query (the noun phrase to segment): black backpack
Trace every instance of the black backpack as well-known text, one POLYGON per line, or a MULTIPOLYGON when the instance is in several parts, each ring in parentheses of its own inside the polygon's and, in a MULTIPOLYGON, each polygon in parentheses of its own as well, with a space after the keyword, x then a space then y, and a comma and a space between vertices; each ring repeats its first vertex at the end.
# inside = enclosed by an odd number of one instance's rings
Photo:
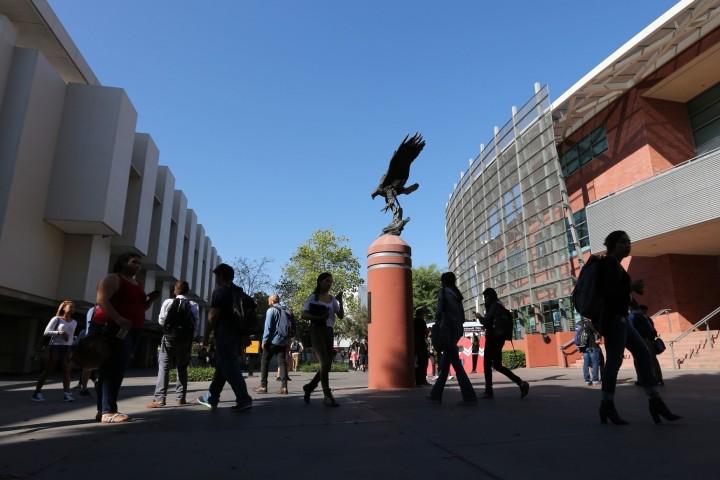
POLYGON ((232 306, 232 314, 234 323, 240 334, 249 334, 257 331, 257 322, 255 314, 257 306, 255 300, 244 292, 242 288, 232 285, 232 292, 233 299, 232 306))
POLYGON ((168 311, 164 325, 164 334, 172 338, 181 339, 189 339, 193 338, 194 328, 194 319, 191 306, 190 301, 184 298, 175 298, 172 303, 168 311))
POLYGON ((291 312, 282 307, 276 305, 270 308, 276 308, 278 311, 278 317, 276 323, 271 327, 270 338, 271 340, 277 334, 281 337, 281 341, 285 342, 295 335, 295 319, 291 312))
POLYGON ((499 302, 495 305, 499 310, 498 314, 495 319, 493 331, 496 338, 507 340, 512 340, 513 332, 514 328, 512 314, 503 306, 499 302))

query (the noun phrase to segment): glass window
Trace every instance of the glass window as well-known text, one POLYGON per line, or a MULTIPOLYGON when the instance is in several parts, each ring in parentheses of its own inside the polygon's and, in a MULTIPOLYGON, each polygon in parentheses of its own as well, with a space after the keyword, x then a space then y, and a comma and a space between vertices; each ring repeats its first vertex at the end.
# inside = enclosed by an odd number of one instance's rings
POLYGON ((587 135, 583 137, 573 146, 560 155, 560 159, 563 175, 567 177, 575 171, 581 166, 586 164, 609 148, 608 147, 605 129, 606 127, 602 126, 595 129, 587 135))
MULTIPOLYGON (((589 248, 589 232, 587 222, 585 208, 573 214, 573 218, 579 242, 582 252, 589 248)), ((567 233, 568 249, 571 255, 576 255, 575 249, 572 238, 572 234, 569 223, 565 218, 565 225, 567 233)))
POLYGON ((688 102, 687 106, 694 137, 697 153, 702 153, 720 146, 720 82, 688 102))

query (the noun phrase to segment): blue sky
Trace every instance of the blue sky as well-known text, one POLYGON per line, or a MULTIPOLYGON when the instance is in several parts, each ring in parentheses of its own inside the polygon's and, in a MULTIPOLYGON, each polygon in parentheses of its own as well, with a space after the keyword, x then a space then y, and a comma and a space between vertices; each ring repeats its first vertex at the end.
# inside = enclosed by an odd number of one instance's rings
POLYGON ((389 214, 381 214, 382 198, 369 199, 403 135, 420 131, 428 145, 413 165, 410 181, 422 184, 416 193, 400 198, 406 215, 412 218, 402 237, 412 245, 414 265, 447 264, 443 209, 458 174, 491 136, 493 126, 507 122, 512 105, 522 105, 532 93, 533 82, 549 83, 552 100, 675 3, 667 0, 512 1, 500 2, 470 1, 283 1, 49 0, 53 8, 102 84, 125 88, 139 115, 137 131, 150 133, 160 148, 160 161, 174 171, 177 188, 183 189, 223 259, 274 257, 270 272, 274 280, 295 249, 320 227, 348 237, 354 252, 364 262, 367 247, 389 221, 389 214))

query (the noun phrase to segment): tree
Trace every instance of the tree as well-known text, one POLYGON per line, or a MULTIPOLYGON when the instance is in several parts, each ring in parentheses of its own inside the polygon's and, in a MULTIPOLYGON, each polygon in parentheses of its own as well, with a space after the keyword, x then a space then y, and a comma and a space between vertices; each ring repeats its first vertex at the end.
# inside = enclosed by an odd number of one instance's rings
MULTIPOLYGON (((360 261, 353 254, 346 237, 336 235, 332 230, 316 230, 309 239, 301 245, 283 268, 281 281, 275 286, 277 291, 281 293, 281 300, 292 309, 298 319, 304 302, 315 289, 317 277, 320 273, 327 272, 332 274, 334 281, 333 292, 343 291, 348 292, 355 291, 364 282, 360 276, 360 261)), ((348 301, 347 307, 352 307, 353 300, 347 294, 343 299, 348 301)))
POLYGON ((273 262, 273 258, 265 257, 258 259, 249 259, 245 257, 237 257, 233 263, 233 267, 235 271, 235 278, 234 282, 244 290, 248 295, 252 295, 257 292, 269 290, 272 286, 270 277, 267 271, 268 265, 273 262))
POLYGON ((345 338, 353 340, 367 338, 368 334, 368 325, 369 315, 367 307, 357 304, 357 302, 352 302, 351 305, 346 306, 346 314, 344 318, 336 321, 334 332, 337 337, 345 338))
POLYGON ((427 266, 419 266, 412 269, 413 305, 415 309, 422 307, 427 308, 428 316, 434 316, 437 303, 437 297, 441 284, 440 278, 441 273, 435 264, 427 266))

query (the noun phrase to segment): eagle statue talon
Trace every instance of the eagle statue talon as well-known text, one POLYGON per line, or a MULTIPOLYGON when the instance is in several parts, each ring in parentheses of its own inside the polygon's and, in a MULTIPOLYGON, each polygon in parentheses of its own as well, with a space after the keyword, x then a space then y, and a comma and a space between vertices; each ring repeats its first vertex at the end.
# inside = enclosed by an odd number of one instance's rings
POLYGON ((417 182, 405 188, 409 175, 411 163, 415 160, 425 146, 425 142, 420 134, 416 133, 413 137, 406 136, 392 156, 388 169, 375 190, 371 195, 372 200, 377 196, 385 198, 386 204, 382 212, 392 211, 393 219, 391 223, 383 229, 383 234, 400 235, 405 225, 409 222, 410 218, 403 219, 403 211, 396 196, 403 194, 409 194, 420 188, 417 182))

